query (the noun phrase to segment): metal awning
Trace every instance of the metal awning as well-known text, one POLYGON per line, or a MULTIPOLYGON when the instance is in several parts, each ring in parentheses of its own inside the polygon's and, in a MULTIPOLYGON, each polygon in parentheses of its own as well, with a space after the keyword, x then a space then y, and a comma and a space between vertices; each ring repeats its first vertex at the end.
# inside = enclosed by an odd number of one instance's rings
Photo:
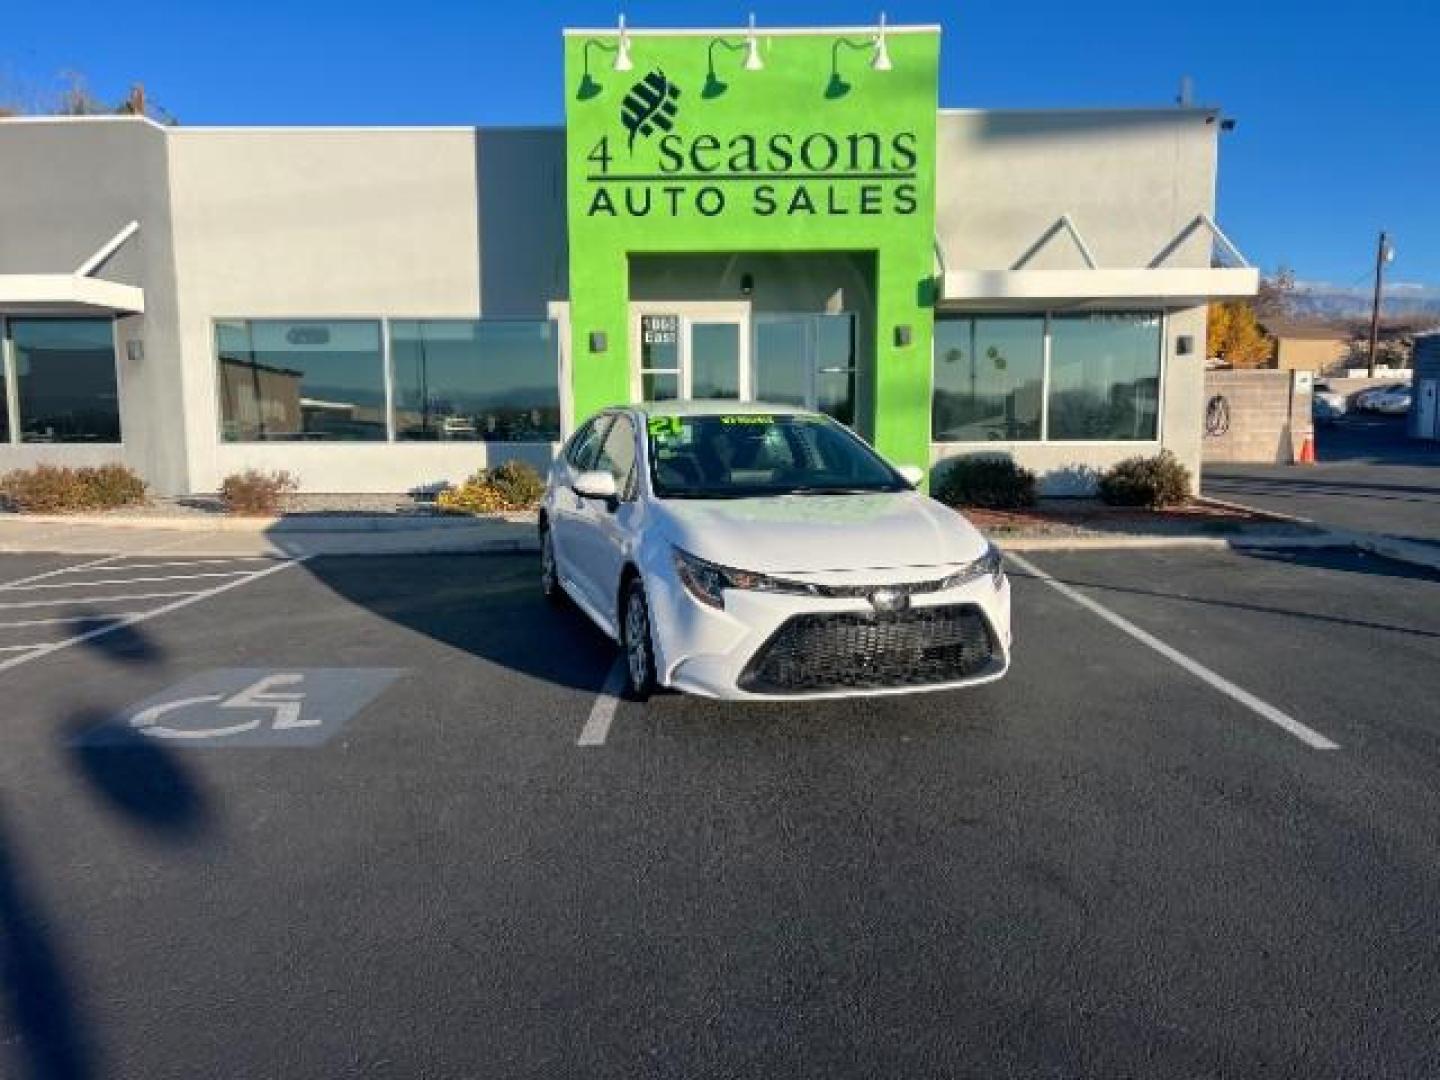
POLYGON ((1216 299, 1232 299, 1254 296, 1258 290, 1260 272, 1251 266, 1207 214, 1198 215, 1144 267, 1101 267, 1069 214, 1063 215, 1008 269, 941 270, 939 305, 950 309, 1052 306, 1073 307, 1128 305, 1174 307, 1197 306, 1216 299), (1221 258, 1235 265, 1177 267, 1164 264, 1201 227, 1209 230, 1221 258), (1069 234, 1084 263, 1084 268, 1060 270, 1031 270, 1024 268, 1034 256, 1062 231, 1069 234))
POLYGON ((1048 271, 948 271, 944 274, 940 302, 943 307, 992 306, 1029 306, 1044 302, 1065 306, 1087 304, 1158 304, 1171 307, 1197 306, 1215 299, 1229 299, 1255 296, 1259 283, 1259 270, 1248 268, 1133 268, 1048 271))
POLYGON ((95 271, 139 230, 139 222, 132 221, 72 273, 46 273, 0 274, 0 314, 139 314, 145 311, 144 289, 128 285, 95 276, 95 271))

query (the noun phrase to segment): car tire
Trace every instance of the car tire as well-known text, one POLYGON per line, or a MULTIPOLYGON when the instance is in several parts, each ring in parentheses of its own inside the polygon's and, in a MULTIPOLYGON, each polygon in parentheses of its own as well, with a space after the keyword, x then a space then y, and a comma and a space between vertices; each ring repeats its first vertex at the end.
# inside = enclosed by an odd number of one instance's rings
POLYGON ((647 597, 641 580, 635 576, 625 589, 620 618, 620 640, 626 672, 626 691, 631 700, 646 701, 657 688, 657 674, 652 632, 647 597))
POLYGON ((540 533, 541 585, 542 592, 546 600, 555 605, 561 604, 564 599, 564 592, 558 577, 558 570, 554 554, 550 528, 541 528, 540 533))

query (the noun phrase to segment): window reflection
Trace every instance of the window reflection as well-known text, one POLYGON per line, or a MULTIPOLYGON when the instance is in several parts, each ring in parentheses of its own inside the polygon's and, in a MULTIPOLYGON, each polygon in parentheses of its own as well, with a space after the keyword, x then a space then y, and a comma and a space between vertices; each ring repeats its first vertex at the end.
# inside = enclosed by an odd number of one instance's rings
POLYGON ((1049 414, 1049 438, 1056 440, 1153 440, 1157 434, 1158 395, 1160 370, 1161 320, 1156 312, 1098 312, 1055 316, 1051 323, 1052 345, 1049 414))
MULTIPOLYGON (((20 440, 27 443, 118 443, 121 439, 113 321, 109 319, 15 318, 8 323, 13 350, 20 440)), ((5 381, 0 377, 0 405, 4 400, 5 381)), ((2 420, 0 429, 8 439, 9 435, 2 420)))
POLYGON ((933 436, 937 441, 1031 441, 1040 439, 1045 320, 1043 316, 990 316, 970 318, 944 318, 936 321, 934 352, 933 436))
POLYGON ((383 441, 387 436, 383 358, 378 321, 272 320, 242 320, 217 323, 217 342, 223 438, 227 441, 383 441))
POLYGON ((559 440, 560 412, 557 336, 552 322, 458 320, 392 321, 391 326, 391 353, 394 372, 395 432, 399 439, 517 442, 559 440))

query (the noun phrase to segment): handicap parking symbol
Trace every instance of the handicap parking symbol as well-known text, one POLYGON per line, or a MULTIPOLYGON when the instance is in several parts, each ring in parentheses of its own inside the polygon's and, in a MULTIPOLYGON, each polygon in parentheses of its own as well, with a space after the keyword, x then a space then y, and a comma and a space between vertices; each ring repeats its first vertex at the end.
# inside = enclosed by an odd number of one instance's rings
POLYGON ((318 746, 326 742, 405 671, 401 669, 345 669, 323 668, 287 669, 240 668, 212 670, 196 676, 140 702, 80 736, 79 741, 87 745, 117 745, 132 743, 136 734, 178 745, 294 747, 318 746))

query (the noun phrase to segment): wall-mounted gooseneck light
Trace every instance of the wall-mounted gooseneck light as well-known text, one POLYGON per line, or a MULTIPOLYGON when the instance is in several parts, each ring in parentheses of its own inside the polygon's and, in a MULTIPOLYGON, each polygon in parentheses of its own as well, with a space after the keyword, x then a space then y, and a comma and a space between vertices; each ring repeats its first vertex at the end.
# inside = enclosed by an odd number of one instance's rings
POLYGON ((619 37, 616 43, 595 39, 587 39, 582 48, 582 78, 576 94, 578 100, 589 100, 599 95, 602 91, 602 85, 592 77, 590 70, 590 54, 592 48, 616 54, 611 69, 620 72, 631 71, 634 65, 630 53, 630 37, 625 25, 625 19, 622 14, 619 19, 619 37))
POLYGON ((830 77, 825 89, 824 96, 829 99, 841 98, 850 92, 851 86, 840 74, 839 55, 842 48, 851 50, 871 52, 870 68, 879 72, 888 72, 894 69, 888 50, 886 15, 881 12, 876 34, 868 40, 858 40, 846 38, 837 38, 832 47, 832 61, 830 77))
POLYGON ((619 33, 617 53, 613 67, 616 72, 627 72, 632 70, 634 66, 630 51, 630 38, 625 21, 625 16, 621 14, 618 21, 618 29, 619 33))
POLYGON ((744 50, 746 54, 742 66, 745 71, 763 71, 764 63, 759 50, 759 40, 756 32, 755 17, 753 13, 749 17, 747 33, 743 42, 716 37, 710 41, 707 50, 707 78, 701 96, 706 99, 711 99, 721 96, 729 86, 718 78, 715 68, 715 51, 718 46, 734 52, 744 50))

